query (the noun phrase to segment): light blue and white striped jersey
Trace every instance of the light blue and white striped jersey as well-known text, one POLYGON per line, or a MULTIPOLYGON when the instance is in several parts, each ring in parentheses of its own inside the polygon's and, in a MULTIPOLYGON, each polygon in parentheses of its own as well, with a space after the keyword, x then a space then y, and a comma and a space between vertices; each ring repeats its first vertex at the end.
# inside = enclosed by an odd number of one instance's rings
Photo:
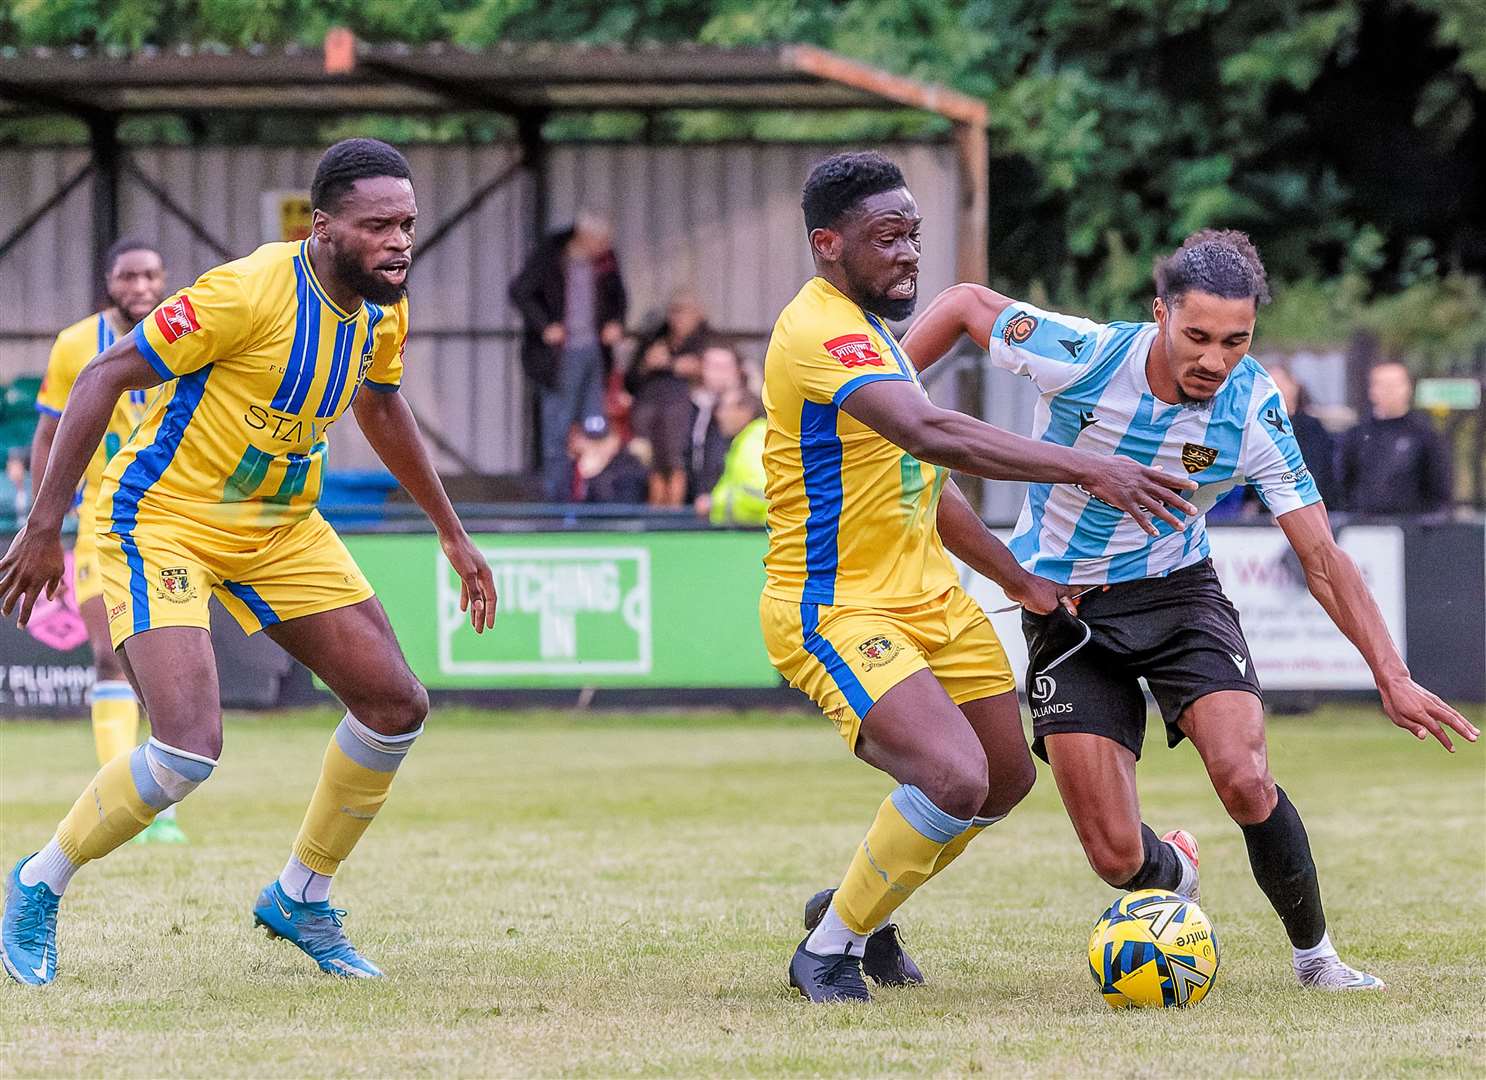
POLYGON ((1321 500, 1297 445, 1279 390, 1260 364, 1246 355, 1210 401, 1197 405, 1171 405, 1155 398, 1146 376, 1146 361, 1158 327, 1153 323, 1097 323, 1014 302, 995 322, 989 355, 995 365, 1031 378, 1040 390, 1032 437, 1097 453, 1122 455, 1196 480, 1201 487, 1185 497, 1201 511, 1181 531, 1153 517, 1159 536, 1150 537, 1127 515, 1070 484, 1032 484, 1009 547, 1025 570, 1053 580, 1077 584, 1106 584, 1167 575, 1209 556, 1204 513, 1236 484, 1250 483, 1275 517, 1321 500))

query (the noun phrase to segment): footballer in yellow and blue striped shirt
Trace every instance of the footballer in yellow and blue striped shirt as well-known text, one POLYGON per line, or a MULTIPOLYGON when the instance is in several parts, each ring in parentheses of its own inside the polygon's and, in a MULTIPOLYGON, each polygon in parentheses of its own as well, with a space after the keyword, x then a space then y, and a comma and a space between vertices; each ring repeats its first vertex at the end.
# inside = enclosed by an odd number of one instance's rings
POLYGON ((790 982, 812 1002, 868 998, 863 973, 880 984, 922 982, 922 973, 899 945, 891 914, 918 886, 945 868, 983 828, 1005 815, 1029 790, 1035 774, 1022 731, 1013 675, 987 616, 961 587, 948 551, 996 582, 1028 610, 1047 614, 1064 603, 1067 589, 1023 571, 1006 547, 992 536, 947 475, 951 467, 993 480, 1055 477, 1083 484, 1125 507, 1134 493, 1155 506, 1154 476, 1127 458, 1107 472, 1094 455, 1024 439, 933 404, 887 323, 908 318, 916 302, 921 216, 899 168, 879 153, 848 153, 821 162, 806 181, 802 204, 816 272, 779 316, 766 354, 764 386, 769 543, 761 619, 766 648, 777 670, 819 705, 859 757, 893 776, 901 784, 883 803, 838 888, 819 892, 805 907, 807 934, 790 963, 790 982))
MULTIPOLYGON (((97 556, 96 499, 106 461, 120 449, 144 415, 149 392, 132 389, 120 397, 109 418, 105 434, 89 462, 76 497, 77 534, 73 550, 72 590, 92 648, 95 676, 90 692, 90 713, 99 765, 137 746, 139 705, 111 643, 97 556)), ((54 342, 36 404, 39 417, 31 448, 32 485, 39 486, 45 474, 58 423, 75 382, 86 364, 127 333, 159 304, 164 294, 166 271, 162 255, 148 243, 130 237, 115 242, 104 256, 104 285, 108 306, 62 330, 54 342)), ((163 813, 140 839, 180 842, 186 840, 171 814, 163 813)))
POLYGON ((399 390, 407 328, 406 288, 417 211, 408 163, 396 149, 375 139, 350 139, 328 149, 311 186, 312 234, 302 243, 272 244, 213 270, 163 303, 133 331, 83 368, 66 405, 31 518, 0 563, 0 612, 27 618, 38 593, 54 588, 62 562, 58 534, 63 513, 120 393, 157 386, 145 418, 107 466, 95 510, 100 519, 99 557, 112 633, 148 708, 153 734, 147 745, 105 764, 41 851, 15 864, 0 932, 0 958, 12 977, 32 985, 51 981, 56 971, 56 909, 74 871, 128 840, 210 776, 222 748, 221 714, 206 602, 215 593, 249 632, 261 629, 324 681, 348 708, 325 753, 321 775, 285 868, 261 893, 252 913, 260 924, 304 950, 325 973, 368 979, 383 973, 352 946, 328 900, 331 878, 379 810, 428 710, 427 695, 409 668, 379 602, 340 540, 317 511, 329 428, 350 408, 375 452, 432 520, 446 557, 464 582, 462 603, 478 633, 493 625, 496 598, 490 570, 454 513, 399 390))

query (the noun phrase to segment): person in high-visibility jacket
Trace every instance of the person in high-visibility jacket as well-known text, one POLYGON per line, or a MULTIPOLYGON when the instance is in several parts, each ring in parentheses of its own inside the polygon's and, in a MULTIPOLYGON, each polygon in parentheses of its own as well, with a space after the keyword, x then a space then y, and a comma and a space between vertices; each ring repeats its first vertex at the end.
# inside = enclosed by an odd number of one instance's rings
POLYGON ((759 398, 744 388, 725 392, 716 408, 715 415, 720 431, 732 438, 721 477, 711 493, 709 519, 713 525, 761 527, 765 524, 768 503, 765 494, 765 474, 763 460, 766 424, 759 398))

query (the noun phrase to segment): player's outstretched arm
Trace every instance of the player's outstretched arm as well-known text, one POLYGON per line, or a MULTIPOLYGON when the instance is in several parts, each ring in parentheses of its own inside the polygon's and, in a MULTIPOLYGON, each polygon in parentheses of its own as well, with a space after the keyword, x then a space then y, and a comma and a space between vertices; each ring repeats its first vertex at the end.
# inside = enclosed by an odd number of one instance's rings
POLYGON ((1032 574, 1023 569, 1009 550, 987 527, 954 482, 950 480, 944 486, 938 507, 936 523, 939 534, 947 549, 977 573, 997 583, 1010 599, 1036 614, 1048 614, 1061 604, 1073 615, 1077 612, 1068 596, 1071 591, 1069 587, 1032 574))
POLYGON ((495 625, 497 596, 492 573, 483 555, 477 550, 455 513, 419 434, 416 418, 398 390, 357 393, 352 406, 360 428, 377 455, 433 523, 445 555, 461 580, 460 610, 469 612, 472 627, 478 634, 495 625))
POLYGON ((1342 633, 1355 645, 1370 668, 1381 695, 1384 710, 1393 723, 1425 740, 1431 734, 1448 750, 1454 750, 1447 728, 1474 742, 1480 731, 1441 699, 1415 682, 1391 637, 1375 601, 1355 563, 1335 542, 1324 504, 1318 502, 1278 516, 1277 521, 1300 560, 1309 590, 1342 633))
POLYGON ((7 618, 19 607, 18 626, 28 622, 36 600, 43 594, 53 597, 65 569, 59 531, 83 473, 106 430, 109 418, 120 396, 129 390, 153 387, 163 380, 138 350, 132 337, 125 337, 87 364, 74 384, 45 459, 44 471, 28 519, 0 562, 0 614, 7 618))
POLYGON ((1102 455, 1019 436, 958 412, 937 407, 911 381, 887 379, 862 385, 847 396, 840 407, 851 416, 922 461, 990 479, 1080 484, 1093 496, 1128 513, 1149 534, 1158 535, 1149 515, 1157 516, 1178 530, 1186 527, 1171 510, 1193 516, 1198 511, 1179 494, 1198 485, 1118 455, 1102 455))
POLYGON ((989 348, 991 333, 1000 314, 1015 301, 993 290, 971 283, 961 283, 950 287, 933 299, 912 325, 900 344, 916 368, 922 371, 944 356, 953 346, 962 334, 967 334, 983 349, 989 348))

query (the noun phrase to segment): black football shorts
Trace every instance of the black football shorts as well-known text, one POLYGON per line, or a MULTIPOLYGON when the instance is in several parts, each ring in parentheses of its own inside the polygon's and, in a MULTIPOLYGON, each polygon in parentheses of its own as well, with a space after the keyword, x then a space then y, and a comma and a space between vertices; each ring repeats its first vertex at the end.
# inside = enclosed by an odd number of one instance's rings
POLYGON ((1065 732, 1097 734, 1116 741, 1140 757, 1145 732, 1147 706, 1138 681, 1144 678, 1166 724, 1168 745, 1174 747, 1185 737, 1177 725, 1184 710, 1197 699, 1220 690, 1244 690, 1262 698, 1262 691, 1241 628, 1237 611, 1224 593, 1209 559, 1162 576, 1097 588, 1082 597, 1077 618, 1060 609, 1046 616, 1022 613, 1029 654, 1026 686, 1033 722, 1033 751, 1046 761, 1045 736, 1065 732))

